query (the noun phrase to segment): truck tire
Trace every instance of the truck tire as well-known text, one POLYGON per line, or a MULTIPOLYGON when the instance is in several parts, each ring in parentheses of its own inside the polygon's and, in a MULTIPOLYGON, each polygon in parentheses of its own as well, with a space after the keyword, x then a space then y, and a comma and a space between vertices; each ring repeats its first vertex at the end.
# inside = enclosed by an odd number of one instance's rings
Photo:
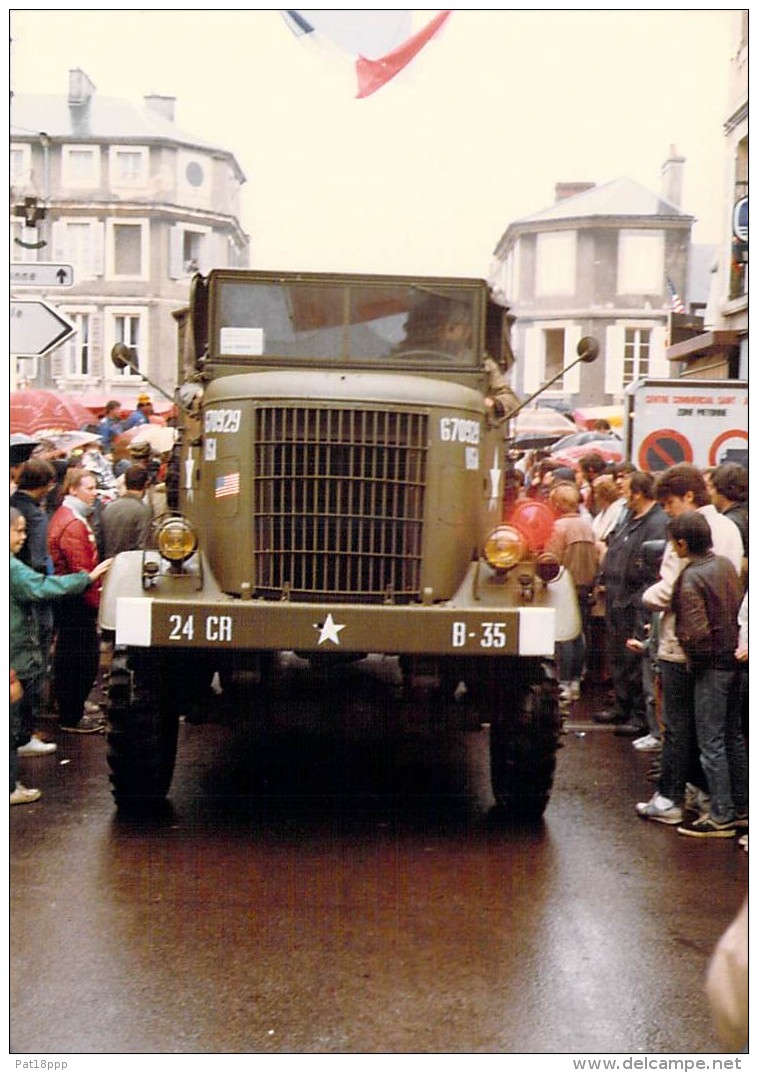
POLYGON ((561 732, 561 720, 556 686, 540 668, 533 675, 501 693, 497 701, 497 710, 492 713, 490 727, 490 764, 492 792, 497 805, 510 817, 524 821, 537 821, 546 809, 552 787, 561 732))
POLYGON ((176 681, 165 661, 151 653, 136 652, 116 647, 111 668, 108 698, 107 752, 112 793, 118 810, 153 810, 165 800, 172 779, 176 757, 179 716, 179 703, 176 694, 176 681))

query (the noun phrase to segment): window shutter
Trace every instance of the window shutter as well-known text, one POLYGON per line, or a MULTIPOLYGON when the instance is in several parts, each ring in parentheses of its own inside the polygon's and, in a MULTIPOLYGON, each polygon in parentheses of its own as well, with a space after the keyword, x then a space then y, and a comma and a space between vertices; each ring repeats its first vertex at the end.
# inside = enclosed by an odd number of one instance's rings
POLYGON ((89 318, 90 324, 90 362, 91 376, 95 379, 101 379, 103 375, 104 360, 103 345, 102 314, 98 311, 91 313, 89 318))
MULTIPOLYGON (((577 346, 581 336, 581 328, 577 326, 570 326, 565 329, 564 342, 564 366, 568 365, 577 358, 577 346)), ((573 369, 564 374, 563 381, 564 393, 569 394, 578 394, 580 390, 581 364, 577 364, 573 369)))
POLYGON ((53 262, 59 262, 69 263, 70 259, 67 248, 66 235, 66 223, 59 220, 52 223, 52 258, 53 262))
POLYGON ((98 221, 93 221, 90 230, 89 273, 91 277, 104 276, 105 227, 104 222, 98 221))
POLYGON ((50 355, 50 370, 51 380, 58 385, 65 377, 65 358, 66 346, 59 346, 52 351, 50 355))
POLYGON ((671 372, 670 363, 666 357, 665 348, 667 330, 662 325, 651 329, 650 352, 650 376, 653 378, 666 378, 671 376, 671 372))
POLYGON ((169 230, 169 274, 171 278, 176 279, 184 278, 184 267, 182 262, 183 244, 183 228, 179 225, 173 225, 169 230))
POLYGON ((524 392, 528 395, 537 390, 541 385, 543 378, 544 350, 542 329, 533 325, 525 332, 524 347, 524 359, 523 382, 524 392))
POLYGON ((607 394, 618 396, 623 395, 623 364, 624 342, 624 328, 617 326, 610 326, 606 329, 605 342, 605 390, 607 394))

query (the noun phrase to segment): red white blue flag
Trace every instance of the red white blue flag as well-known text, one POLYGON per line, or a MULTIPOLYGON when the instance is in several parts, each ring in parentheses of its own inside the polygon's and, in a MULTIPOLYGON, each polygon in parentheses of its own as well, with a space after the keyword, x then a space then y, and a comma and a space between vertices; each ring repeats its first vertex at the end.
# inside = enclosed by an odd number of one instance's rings
POLYGON ((282 12, 282 16, 293 33, 298 36, 311 35, 326 39, 354 57, 354 68, 357 81, 357 98, 365 98, 374 93, 407 67, 444 24, 452 12, 448 10, 439 12, 416 32, 412 33, 412 12, 393 10, 380 11, 372 10, 349 11, 345 10, 311 11, 290 9, 282 12))
POLYGON ((220 498, 233 495, 239 495, 240 489, 240 473, 236 472, 217 477, 215 481, 215 497, 220 498))
POLYGON ((667 286, 670 298, 670 307, 673 313, 682 314, 686 312, 684 304, 677 292, 671 279, 667 275, 667 286))

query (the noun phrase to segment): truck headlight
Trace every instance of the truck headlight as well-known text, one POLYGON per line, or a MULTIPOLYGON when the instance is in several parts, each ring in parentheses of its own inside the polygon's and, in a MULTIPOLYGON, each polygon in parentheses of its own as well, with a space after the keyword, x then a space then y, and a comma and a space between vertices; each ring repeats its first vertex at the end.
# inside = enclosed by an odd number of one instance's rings
POLYGON ((491 532, 484 545, 484 552, 486 560, 493 569, 500 571, 510 570, 527 555, 527 544, 526 540, 520 531, 511 525, 500 525, 491 532))
POLYGON ((552 553, 543 553, 538 556, 535 566, 535 571, 542 582, 546 584, 556 580, 561 571, 561 565, 558 559, 552 553))
POLYGON ((172 563, 179 564, 184 562, 192 556, 197 549, 198 543, 197 534, 186 518, 176 516, 169 518, 161 524, 157 534, 157 544, 161 555, 172 563))

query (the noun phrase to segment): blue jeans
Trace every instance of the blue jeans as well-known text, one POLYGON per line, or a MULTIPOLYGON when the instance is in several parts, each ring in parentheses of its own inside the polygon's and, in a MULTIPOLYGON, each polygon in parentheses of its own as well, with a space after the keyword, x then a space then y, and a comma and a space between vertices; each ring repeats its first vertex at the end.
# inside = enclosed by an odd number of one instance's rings
POLYGON ((555 649, 555 655, 558 675, 560 682, 577 681, 581 680, 585 656, 585 645, 583 636, 580 632, 579 637, 563 642, 556 642, 555 649))
POLYGON ((694 704, 694 677, 685 664, 660 659, 659 667, 663 696, 663 717, 664 729, 659 792, 680 807, 684 804, 686 784, 689 778, 697 748, 695 733, 694 704))
POLYGON ((702 766, 708 783, 711 816, 714 821, 724 823, 734 819, 736 810, 741 813, 747 812, 748 803, 747 757, 741 729, 741 714, 735 689, 736 670, 720 670, 713 667, 694 671, 694 711, 697 739, 702 766))

